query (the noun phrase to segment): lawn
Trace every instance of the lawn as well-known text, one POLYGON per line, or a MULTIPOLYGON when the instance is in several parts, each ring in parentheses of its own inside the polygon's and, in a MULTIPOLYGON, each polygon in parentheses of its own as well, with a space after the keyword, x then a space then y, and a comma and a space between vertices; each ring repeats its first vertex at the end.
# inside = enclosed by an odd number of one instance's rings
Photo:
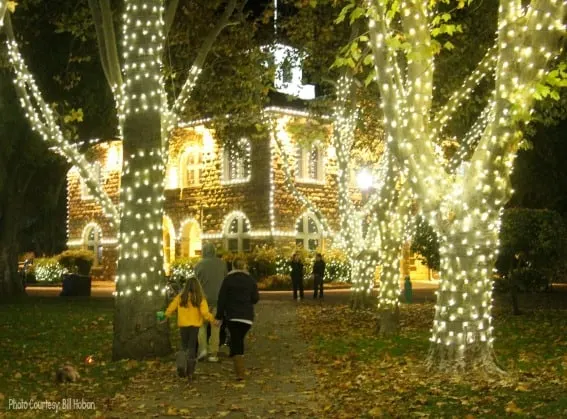
POLYGON ((304 336, 311 342, 310 357, 316 368, 321 393, 328 395, 328 401, 322 409, 326 417, 433 417, 490 418, 512 416, 551 418, 567 417, 567 310, 540 308, 552 305, 540 300, 559 296, 541 295, 533 298, 532 305, 523 315, 514 317, 504 302, 495 309, 495 352, 499 363, 509 375, 503 379, 470 374, 464 377, 456 377, 428 371, 424 364, 428 349, 428 339, 434 311, 433 304, 402 305, 402 330, 399 336, 388 338, 378 338, 375 333, 377 315, 374 310, 354 312, 345 306, 306 305, 300 308, 300 326, 304 336))
MULTIPOLYGON (((102 409, 109 398, 113 397, 142 369, 148 367, 148 362, 124 361, 111 363, 113 299, 67 298, 37 298, 29 297, 20 302, 11 304, 0 304, 0 407, 8 409, 10 401, 61 401, 70 399, 95 403, 82 406, 87 410, 67 409, 66 414, 73 416, 95 415, 98 409, 102 409), (67 361, 76 367, 81 375, 80 383, 64 385, 55 383, 55 370, 67 361), (89 355, 95 361, 90 364, 84 362, 89 355)), ((36 410, 7 411, 7 415, 38 417, 61 416, 61 412, 56 412, 47 406, 36 406, 36 410)))

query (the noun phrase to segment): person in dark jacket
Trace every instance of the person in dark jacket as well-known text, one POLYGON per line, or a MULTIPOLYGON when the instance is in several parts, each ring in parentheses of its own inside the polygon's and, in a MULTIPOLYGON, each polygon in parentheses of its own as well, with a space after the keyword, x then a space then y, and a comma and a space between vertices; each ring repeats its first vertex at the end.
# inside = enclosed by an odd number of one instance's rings
POLYGON ((293 289, 293 296, 294 300, 298 300, 298 289, 299 291, 299 299, 304 299, 304 289, 303 285, 304 271, 304 266, 300 258, 298 252, 294 253, 290 262, 291 270, 291 277, 293 289))
POLYGON ((320 253, 317 253, 316 256, 312 271, 314 280, 314 293, 313 298, 316 299, 319 295, 319 298, 323 299, 323 282, 325 270, 325 263, 320 253))
POLYGON ((257 285, 255 281, 246 270, 246 264, 244 260, 240 258, 235 258, 233 262, 233 270, 229 272, 222 284, 218 297, 216 319, 221 320, 225 319, 230 336, 230 356, 233 360, 236 376, 238 380, 243 380, 245 372, 244 361, 244 340, 254 321, 254 305, 259 301, 259 294, 257 285))

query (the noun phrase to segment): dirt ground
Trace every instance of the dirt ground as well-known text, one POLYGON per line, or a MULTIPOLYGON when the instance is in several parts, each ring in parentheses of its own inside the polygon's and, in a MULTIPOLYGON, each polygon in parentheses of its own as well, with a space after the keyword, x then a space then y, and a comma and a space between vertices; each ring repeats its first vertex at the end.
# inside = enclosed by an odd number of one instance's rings
POLYGON ((219 363, 202 362, 197 365, 196 378, 192 384, 176 376, 173 356, 170 362, 158 362, 150 373, 145 372, 134 378, 122 393, 116 395, 100 412, 105 417, 130 417, 134 416, 157 417, 175 416, 197 418, 267 418, 292 416, 304 418, 320 416, 321 396, 317 393, 315 375, 307 356, 308 347, 298 334, 296 323, 296 303, 292 301, 261 301, 257 306, 257 318, 247 337, 245 352, 245 360, 249 376, 244 382, 235 381, 231 359, 226 356, 227 348, 219 363))

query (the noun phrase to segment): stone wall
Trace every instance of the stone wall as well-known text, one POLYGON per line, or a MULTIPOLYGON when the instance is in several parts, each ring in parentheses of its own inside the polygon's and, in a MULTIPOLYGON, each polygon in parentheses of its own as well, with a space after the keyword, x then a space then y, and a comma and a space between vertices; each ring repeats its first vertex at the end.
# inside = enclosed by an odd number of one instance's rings
MULTIPOLYGON (((116 241, 117 230, 111 226, 107 217, 103 215, 101 207, 93 198, 87 198, 83 195, 81 179, 76 169, 71 168, 67 176, 67 197, 68 203, 67 226, 68 248, 86 248, 84 235, 87 227, 95 224, 101 229, 103 246, 102 259, 94 271, 98 279, 114 279, 117 259, 116 241)), ((91 147, 88 152, 89 162, 99 162, 101 166, 101 181, 104 189, 109 195, 113 202, 117 205, 119 200, 121 153, 121 141, 111 141, 97 144, 91 147)))
MULTIPOLYGON (((295 198, 285 183, 282 157, 275 147, 271 149, 270 137, 260 138, 251 143, 250 169, 252 178, 246 183, 224 184, 222 175, 223 153, 222 147, 214 139, 214 133, 201 126, 175 129, 169 144, 169 159, 166 169, 166 182, 164 214, 170 220, 174 230, 176 254, 179 255, 181 228, 184 222, 191 219, 197 222, 203 235, 203 242, 210 241, 221 247, 225 246, 223 236, 227 216, 236 211, 243 212, 250 222, 252 246, 273 243, 279 247, 291 248, 295 246, 294 230, 297 219, 306 211, 306 207, 295 198), (197 187, 180 187, 180 159, 186 149, 194 144, 205 149, 201 182, 197 187), (273 237, 269 235, 271 227, 270 212, 270 191, 273 185, 274 228, 277 234, 273 237)), ((96 274, 108 279, 113 278, 118 256, 116 246, 117 233, 102 214, 100 206, 92 199, 84 199, 81 195, 81 179, 73 168, 68 175, 68 247, 84 247, 84 232, 87 225, 94 223, 101 228, 103 243, 102 273, 96 274)), ((305 194, 324 214, 333 230, 338 228, 336 174, 336 163, 325 148, 325 180, 323 184, 296 183, 298 190, 305 194)), ((102 163, 103 186, 114 202, 118 204, 121 160, 117 163, 111 161, 116 152, 115 147, 121 148, 119 141, 93 145, 89 152, 93 159, 102 163)))

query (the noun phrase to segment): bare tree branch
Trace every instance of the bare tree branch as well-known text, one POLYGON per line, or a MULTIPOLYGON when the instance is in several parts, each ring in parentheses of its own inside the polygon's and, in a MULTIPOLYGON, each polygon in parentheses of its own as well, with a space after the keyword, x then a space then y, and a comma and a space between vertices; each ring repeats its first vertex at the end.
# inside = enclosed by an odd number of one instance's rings
POLYGON ((309 199, 305 195, 305 194, 298 190, 292 179, 292 176, 289 170, 290 165, 287 154, 283 145, 277 133, 276 124, 271 117, 269 121, 271 136, 279 149, 284 162, 283 166, 286 185, 295 198, 299 200, 304 205, 316 216, 323 226, 326 232, 332 232, 325 218, 319 208, 309 199))
MULTIPOLYGON (((115 96, 121 90, 122 84, 122 77, 119 58, 117 48, 117 41, 114 29, 114 24, 109 0, 89 0, 89 5, 93 16, 99 49, 100 56, 103 69, 108 82, 115 96)), ((115 101, 118 103, 116 96, 115 101)))
POLYGON ((169 128, 173 127, 177 121, 179 115, 183 112, 185 103, 189 98, 198 77, 201 71, 208 54, 217 38, 223 29, 227 27, 230 23, 230 19, 238 5, 240 12, 247 1, 229 0, 222 15, 217 22, 215 26, 209 33, 203 42, 192 65, 187 79, 179 95, 175 101, 171 109, 171 121, 169 121, 169 128))
POLYGON ((16 75, 15 82, 16 91, 24 108, 31 127, 41 135, 44 141, 55 146, 62 155, 72 164, 77 167, 81 176, 97 200, 101 205, 104 213, 113 217, 111 223, 118 222, 119 218, 117 209, 94 175, 89 164, 81 153, 65 139, 61 130, 57 123, 52 110, 44 100, 31 73, 27 67, 20 53, 15 39, 9 15, 5 16, 5 30, 7 37, 7 43, 9 59, 16 75))
POLYGON ((164 32, 165 36, 167 36, 170 30, 174 20, 178 6, 179 2, 179 0, 169 0, 168 4, 167 4, 164 16, 164 32))
POLYGON ((3 26, 4 16, 6 12, 8 4, 7 5, 7 0, 0 0, 0 27, 2 27, 3 26))

